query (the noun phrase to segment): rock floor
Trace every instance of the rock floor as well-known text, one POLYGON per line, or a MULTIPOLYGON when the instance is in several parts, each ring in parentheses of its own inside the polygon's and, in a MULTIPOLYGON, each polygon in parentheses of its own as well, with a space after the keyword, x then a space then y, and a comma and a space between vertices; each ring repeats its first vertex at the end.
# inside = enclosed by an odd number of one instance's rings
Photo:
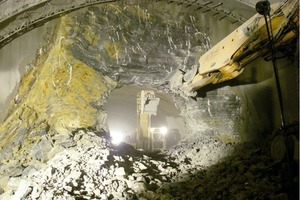
POLYGON ((45 163, 38 168, 33 165, 23 166, 14 176, 10 171, 10 176, 4 176, 6 168, 2 167, 0 185, 6 183, 6 189, 1 191, 0 199, 6 200, 13 199, 65 199, 69 200, 76 199, 151 199, 163 200, 172 199, 235 199, 239 200, 250 199, 294 199, 298 194, 289 192, 294 186, 287 179, 283 164, 274 162, 268 154, 265 147, 260 144, 252 142, 233 145, 224 143, 210 136, 200 135, 190 135, 168 151, 150 153, 139 151, 124 143, 118 146, 112 146, 107 135, 87 130, 79 130, 70 136, 68 145, 60 143, 52 149, 62 149, 45 163))

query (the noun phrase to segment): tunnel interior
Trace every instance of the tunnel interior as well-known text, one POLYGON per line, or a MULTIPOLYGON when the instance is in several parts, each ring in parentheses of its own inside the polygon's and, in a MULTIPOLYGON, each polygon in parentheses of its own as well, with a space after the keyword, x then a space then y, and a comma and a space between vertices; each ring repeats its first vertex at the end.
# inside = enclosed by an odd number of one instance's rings
MULTIPOLYGON (((244 22, 216 10, 226 5, 219 3, 209 9, 196 3, 167 1, 124 1, 112 3, 91 5, 60 16, 16 38, 0 49, 0 67, 1 95, 0 156, 0 199, 52 199, 59 198, 82 199, 265 199, 294 199, 298 197, 299 175, 298 133, 299 109, 299 70, 297 54, 278 60, 279 73, 284 103, 284 114, 288 127, 289 136, 286 143, 281 137, 279 103, 271 62, 260 57, 247 65, 243 73, 235 79, 220 84, 210 85, 200 90, 195 98, 186 98, 170 90, 170 79, 178 70, 187 71, 198 64, 198 58, 244 22), (135 137, 137 124, 136 115, 136 93, 151 88, 160 99, 157 116, 151 116, 153 127, 165 127, 179 130, 181 140, 163 151, 151 152, 135 149, 131 142, 123 142, 118 145, 111 144, 112 133, 121 132, 131 138, 135 137)), ((245 9, 240 2, 232 1, 241 10, 245 9)), ((254 7, 249 7, 244 12, 250 12, 254 7)))
MULTIPOLYGON (((143 90, 153 90, 153 88, 147 88, 139 86, 124 86, 111 92, 104 106, 104 109, 107 113, 107 120, 109 132, 111 133, 121 134, 124 138, 124 142, 129 143, 133 143, 137 136, 138 119, 137 118, 137 94, 143 90)), ((163 92, 157 91, 159 90, 154 90, 156 95, 160 100, 157 109, 156 115, 151 115, 151 120, 150 127, 154 128, 158 128, 165 127, 169 130, 169 134, 179 133, 182 139, 185 135, 185 124, 171 96, 163 92)), ((169 140, 167 147, 168 148, 175 145, 174 141, 171 145, 170 141, 172 136, 168 136, 169 140)), ((178 140, 176 143, 180 142, 178 140)))

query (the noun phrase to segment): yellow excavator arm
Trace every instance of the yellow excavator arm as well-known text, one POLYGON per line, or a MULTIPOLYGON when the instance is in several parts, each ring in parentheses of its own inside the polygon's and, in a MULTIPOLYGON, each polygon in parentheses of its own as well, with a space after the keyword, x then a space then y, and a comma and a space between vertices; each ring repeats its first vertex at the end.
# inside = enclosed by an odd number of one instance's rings
MULTIPOLYGON (((247 21, 235 30, 212 48, 199 58, 199 66, 194 66, 191 70, 186 72, 178 71, 170 80, 172 90, 185 96, 196 96, 197 90, 210 83, 214 84, 235 78, 243 72, 244 66, 259 56, 267 56, 270 52, 267 28, 265 21, 264 16, 257 13, 247 21)), ((268 22, 271 28, 273 39, 273 46, 275 49, 281 46, 285 46, 298 36, 299 16, 299 0, 286 0, 279 3, 274 4, 270 6, 270 19, 268 22)))

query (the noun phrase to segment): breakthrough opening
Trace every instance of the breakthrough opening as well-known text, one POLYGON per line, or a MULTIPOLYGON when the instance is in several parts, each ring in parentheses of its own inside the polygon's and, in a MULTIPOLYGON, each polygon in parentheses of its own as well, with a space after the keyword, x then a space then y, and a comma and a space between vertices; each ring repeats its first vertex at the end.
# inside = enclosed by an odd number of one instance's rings
POLYGON ((150 90, 154 91, 156 97, 159 98, 156 115, 150 115, 149 132, 153 140, 153 144, 152 145, 154 149, 168 149, 177 144, 180 140, 186 134, 184 122, 179 113, 171 97, 167 94, 156 90, 143 87, 133 86, 125 86, 115 90, 110 95, 107 102, 104 107, 109 117, 107 118, 109 130, 114 144, 117 144, 121 142, 124 142, 136 147, 137 143, 138 127, 140 126, 138 118, 137 99, 137 95, 143 90, 150 90))

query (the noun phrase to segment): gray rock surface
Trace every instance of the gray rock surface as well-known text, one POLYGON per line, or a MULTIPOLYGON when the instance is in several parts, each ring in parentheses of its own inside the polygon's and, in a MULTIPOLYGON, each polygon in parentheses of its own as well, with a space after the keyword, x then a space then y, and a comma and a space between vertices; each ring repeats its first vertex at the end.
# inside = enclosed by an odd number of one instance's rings
POLYGON ((0 195, 0 199, 6 200, 11 199, 96 199, 246 199, 258 197, 275 199, 287 195, 279 193, 283 188, 281 177, 273 167, 277 167, 258 144, 251 143, 231 145, 223 143, 218 139, 202 134, 190 135, 167 152, 146 152, 138 151, 129 145, 123 143, 116 147, 111 144, 108 136, 87 130, 78 130, 70 138, 76 145, 58 152, 39 169, 29 166, 23 169, 23 175, 16 177, 3 177, 0 182, 4 193, 0 195))

